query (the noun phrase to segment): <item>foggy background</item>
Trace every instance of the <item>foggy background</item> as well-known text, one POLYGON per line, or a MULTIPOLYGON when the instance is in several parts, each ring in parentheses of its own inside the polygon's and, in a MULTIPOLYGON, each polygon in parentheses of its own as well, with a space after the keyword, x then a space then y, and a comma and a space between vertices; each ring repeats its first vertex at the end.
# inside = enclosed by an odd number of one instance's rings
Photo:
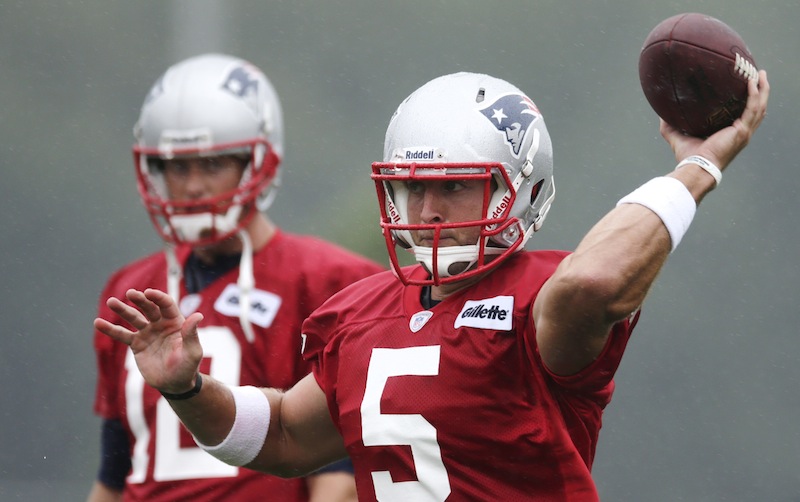
POLYGON ((670 259, 649 298, 617 376, 617 391, 605 417, 593 473, 604 501, 800 501, 800 357, 798 293, 798 126, 800 86, 800 4, 796 0, 770 1, 513 0, 509 1, 408 0, 392 2, 353 0, 110 2, 106 0, 75 0, 60 2, 0 0, 0 257, 0 500, 82 500, 92 485, 98 462, 100 420, 92 414, 95 373, 91 324, 102 285, 110 273, 130 260, 162 247, 136 194, 131 150, 133 126, 144 96, 155 79, 174 61, 203 52, 220 51, 246 58, 264 70, 282 98, 287 138, 283 182, 270 216, 288 231, 321 235, 387 264, 369 163, 381 159, 384 130, 394 109, 410 93, 433 77, 461 70, 483 72, 509 80, 531 96, 544 115, 554 143, 557 195, 546 224, 527 247, 573 249, 592 224, 624 195, 648 179, 666 173, 676 164, 638 84, 637 59, 642 42, 655 24, 679 12, 701 12, 722 19, 745 38, 758 66, 767 69, 773 90, 768 116, 750 145, 727 171, 720 187, 704 201, 688 235, 670 259))

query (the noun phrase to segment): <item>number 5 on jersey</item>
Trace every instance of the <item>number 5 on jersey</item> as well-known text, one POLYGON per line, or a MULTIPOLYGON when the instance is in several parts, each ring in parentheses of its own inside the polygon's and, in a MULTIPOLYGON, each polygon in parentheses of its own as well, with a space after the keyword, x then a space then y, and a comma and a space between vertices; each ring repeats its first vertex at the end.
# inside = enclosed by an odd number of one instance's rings
POLYGON ((372 476, 377 499, 383 502, 429 501, 434 502, 444 501, 451 492, 448 476, 443 463, 435 427, 420 414, 381 414, 381 400, 387 381, 391 377, 412 376, 436 376, 439 372, 440 346, 424 346, 398 349, 379 348, 373 349, 368 369, 366 386, 361 408, 363 442, 365 446, 409 445, 412 453, 418 481, 393 482, 389 471, 373 471, 372 476))

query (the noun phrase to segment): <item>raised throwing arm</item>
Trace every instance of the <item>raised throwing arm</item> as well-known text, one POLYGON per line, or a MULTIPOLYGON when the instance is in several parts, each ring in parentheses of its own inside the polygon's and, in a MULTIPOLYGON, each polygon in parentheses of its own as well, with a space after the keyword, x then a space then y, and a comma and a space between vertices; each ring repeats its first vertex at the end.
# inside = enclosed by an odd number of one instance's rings
POLYGON ((705 139, 685 136, 661 120, 660 131, 678 160, 689 159, 680 168, 647 183, 625 198, 593 227, 582 240, 573 254, 564 260, 542 289, 533 307, 533 321, 536 327, 537 341, 543 361, 553 373, 565 375, 574 374, 589 365, 602 351, 612 326, 638 309, 670 253, 688 227, 696 207, 717 184, 714 173, 724 171, 750 140, 766 114, 769 90, 766 72, 761 70, 758 81, 750 80, 748 102, 742 116, 730 126, 705 139), (693 162, 691 156, 701 156, 693 162))

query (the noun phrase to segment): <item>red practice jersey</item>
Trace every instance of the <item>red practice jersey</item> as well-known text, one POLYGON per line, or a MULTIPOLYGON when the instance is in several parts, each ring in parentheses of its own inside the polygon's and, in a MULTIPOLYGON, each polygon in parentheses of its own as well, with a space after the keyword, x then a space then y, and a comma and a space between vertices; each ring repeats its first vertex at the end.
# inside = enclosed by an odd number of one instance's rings
MULTIPOLYGON (((360 501, 515 501, 520 500, 588 502, 599 498, 590 473, 604 407, 610 402, 614 386, 613 380, 635 320, 616 324, 604 350, 594 363, 576 376, 559 377, 546 370, 537 349, 530 309, 541 287, 567 253, 556 251, 519 252, 475 285, 452 295, 427 311, 420 303, 421 287, 404 286, 388 272, 363 280, 331 298, 304 323, 305 358, 315 361, 314 375, 326 394, 333 420, 342 434, 354 466, 360 501)), ((418 266, 414 276, 421 278, 426 273, 418 266)))
MULTIPOLYGON (((257 338, 251 343, 246 338, 238 314, 238 265, 197 294, 188 295, 182 285, 181 300, 182 310, 195 308, 205 316, 198 331, 205 355, 200 370, 227 384, 288 388, 310 372, 311 368, 301 357, 301 327, 303 320, 332 294, 359 279, 384 269, 371 261, 319 239, 279 231, 264 248, 254 254, 255 289, 250 293, 251 310, 249 316, 257 338)), ((95 410, 103 419, 120 419, 128 433, 131 447, 132 469, 126 480, 123 499, 149 502, 187 500, 195 502, 227 500, 246 501, 250 500, 291 502, 308 500, 307 488, 303 479, 282 479, 227 465, 201 450, 158 392, 145 384, 128 347, 96 331, 94 339, 99 371, 95 410)), ((100 299, 99 316, 116 323, 121 321, 104 303, 110 295, 123 299, 126 289, 151 287, 166 290, 166 260, 163 253, 157 253, 126 266, 111 277, 100 299)), ((183 264, 191 250, 178 248, 178 258, 183 264)))

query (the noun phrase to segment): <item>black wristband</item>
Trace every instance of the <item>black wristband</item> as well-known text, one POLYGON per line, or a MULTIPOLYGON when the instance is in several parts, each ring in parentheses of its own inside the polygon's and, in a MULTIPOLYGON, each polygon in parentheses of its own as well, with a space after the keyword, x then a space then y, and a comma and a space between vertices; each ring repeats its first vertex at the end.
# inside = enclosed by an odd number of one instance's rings
POLYGON ((180 394, 173 394, 161 392, 162 396, 169 400, 175 401, 180 400, 185 400, 195 396, 199 393, 202 387, 202 378, 200 373, 197 373, 196 378, 195 386, 190 390, 180 394))

